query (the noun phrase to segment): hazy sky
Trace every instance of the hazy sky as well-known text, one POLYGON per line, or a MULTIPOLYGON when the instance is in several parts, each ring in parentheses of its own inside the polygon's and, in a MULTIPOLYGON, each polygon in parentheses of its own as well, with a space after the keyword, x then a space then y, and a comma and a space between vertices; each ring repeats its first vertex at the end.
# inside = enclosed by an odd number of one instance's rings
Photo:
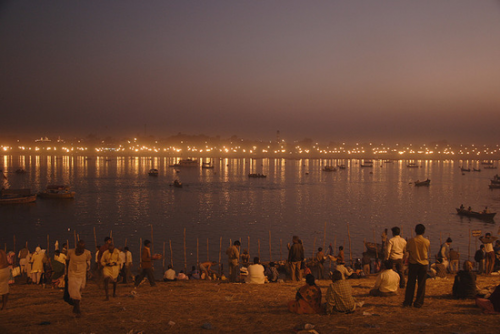
POLYGON ((291 0, 245 1, 166 1, 60 1, 0 1, 0 134, 21 134, 128 135, 143 134, 146 125, 147 133, 164 138, 178 132, 272 140, 279 129, 283 138, 343 141, 426 141, 447 139, 452 142, 483 143, 500 143, 500 2, 460 0, 295 1, 291 0))

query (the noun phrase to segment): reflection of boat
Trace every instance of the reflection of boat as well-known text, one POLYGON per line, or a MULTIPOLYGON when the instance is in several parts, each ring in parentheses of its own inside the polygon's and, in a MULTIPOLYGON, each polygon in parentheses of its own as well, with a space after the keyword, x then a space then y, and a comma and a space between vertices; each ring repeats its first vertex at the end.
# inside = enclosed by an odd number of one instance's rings
POLYGON ((19 204, 35 202, 37 196, 36 194, 32 194, 30 189, 2 189, 0 195, 0 204, 19 204))
POLYGON ((331 166, 325 166, 322 170, 326 172, 334 172, 338 170, 335 167, 331 166))
POLYGON ((14 172, 18 174, 23 174, 27 173, 27 171, 21 168, 18 169, 14 172))
POLYGON ((150 169, 148 173, 149 176, 158 176, 158 170, 156 169, 150 169))
POLYGON ((459 215, 464 216, 471 217, 484 220, 492 220, 496 214, 497 213, 488 213, 471 211, 464 209, 456 208, 458 216, 459 215))
POLYGON ((202 164, 202 168, 205 169, 213 169, 214 167, 214 165, 210 162, 203 162, 202 164))
POLYGON ((473 171, 476 172, 481 172, 481 169, 479 169, 473 168, 473 171))
POLYGON ((65 199, 73 199, 76 193, 74 191, 70 191, 70 187, 65 185, 48 185, 45 191, 38 193, 38 197, 43 198, 65 199))
POLYGON ((268 176, 263 174, 257 173, 249 173, 248 176, 250 178, 265 178, 268 176))
POLYGON ((429 179, 425 179, 427 180, 421 181, 418 180, 414 182, 414 185, 417 186, 428 186, 430 185, 430 181, 432 180, 429 179))

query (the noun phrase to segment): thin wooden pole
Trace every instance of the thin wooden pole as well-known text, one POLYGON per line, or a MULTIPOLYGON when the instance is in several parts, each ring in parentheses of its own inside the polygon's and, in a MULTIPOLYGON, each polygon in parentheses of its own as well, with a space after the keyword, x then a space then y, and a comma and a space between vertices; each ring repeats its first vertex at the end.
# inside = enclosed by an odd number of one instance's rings
POLYGON ((209 238, 207 238, 207 262, 210 261, 209 252, 209 238))
POLYGON ((272 247, 271 236, 271 232, 269 229, 269 260, 272 261, 272 247))
POLYGON ((173 265, 173 256, 172 247, 171 240, 169 240, 170 256, 170 265, 174 266, 173 265))
POLYGON ((199 238, 197 238, 197 262, 196 262, 198 266, 199 264, 199 238))
POLYGON ((325 251, 326 243, 326 232, 327 222, 325 222, 324 227, 323 245, 323 251, 325 251))
POLYGON ((353 265, 352 260, 352 256, 351 239, 349 227, 349 225, 347 222, 347 228, 349 244, 350 260, 351 266, 353 265))
POLYGON ((247 249, 249 255, 250 253, 250 236, 248 236, 248 244, 247 247, 248 245, 247 249))
POLYGON ((184 228, 184 269, 185 271, 187 267, 187 263, 186 246, 186 228, 184 228))
MULTIPOLYGON (((70 249, 69 240, 68 238, 66 244, 67 246, 68 251, 70 249)), ((76 249, 76 246, 75 247, 76 249)))
POLYGON ((316 243, 317 237, 315 237, 313 243, 312 253, 312 257, 314 257, 314 255, 316 247, 316 243))
POLYGON ((379 258, 378 253, 378 248, 375 235, 375 231, 373 228, 373 234, 374 244, 376 255, 376 259, 378 259, 379 258))
POLYGON ((77 241, 76 230, 74 230, 74 241, 75 247, 76 249, 77 241))
POLYGON ((163 252, 162 263, 162 267, 164 273, 165 271, 165 242, 163 242, 163 252))
POLYGON ((97 248, 97 243, 96 230, 94 226, 93 228, 94 237, 95 249, 97 248))
POLYGON ((280 239, 280 263, 282 260, 282 239, 280 239))
POLYGON ((219 262, 218 260, 219 266, 219 276, 222 276, 222 272, 221 259, 222 241, 222 237, 220 237, 220 241, 219 256, 219 262))
MULTIPOLYGON (((139 251, 139 259, 143 259, 142 258, 142 237, 140 238, 139 251)), ((142 261, 139 260, 139 268, 141 268, 140 262, 142 261)))
POLYGON ((468 252, 468 260, 470 260, 470 253, 471 237, 471 231, 469 227, 469 237, 468 252))
POLYGON ((260 239, 258 239, 258 254, 259 260, 261 256, 260 253, 260 239))
MULTIPOLYGON (((47 256, 49 253, 50 248, 49 235, 47 235, 47 236, 47 256)), ((76 246, 75 247, 76 249, 76 246)))
POLYGON ((151 224, 151 255, 155 254, 154 253, 153 248, 154 243, 153 230, 153 224, 151 224))
POLYGON ((127 241, 128 241, 126 237, 124 244, 124 247, 128 246, 127 245, 127 241))

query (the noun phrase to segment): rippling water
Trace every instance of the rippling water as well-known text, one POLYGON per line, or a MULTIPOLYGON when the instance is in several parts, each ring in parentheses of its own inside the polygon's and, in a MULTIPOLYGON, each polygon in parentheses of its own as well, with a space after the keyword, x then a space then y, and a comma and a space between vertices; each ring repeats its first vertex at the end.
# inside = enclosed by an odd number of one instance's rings
MULTIPOLYGON (((98 244, 111 232, 117 246, 128 244, 137 259, 140 239, 153 239, 154 252, 162 253, 165 242, 166 258, 170 258, 169 241, 172 245, 174 264, 184 265, 184 232, 186 236, 187 266, 195 264, 197 258, 218 261, 222 237, 222 261, 227 261, 224 252, 231 240, 241 239, 243 248, 250 248, 250 256, 256 256, 259 248, 263 260, 286 258, 286 245, 295 234, 303 239, 307 257, 311 256, 315 248, 323 245, 326 225, 326 244, 345 245, 347 257, 349 253, 348 228, 350 233, 353 257, 360 257, 363 248, 363 240, 380 242, 382 229, 400 225, 404 237, 410 237, 416 223, 426 224, 432 254, 437 251, 440 238, 445 239, 449 236, 453 239, 452 248, 458 248, 463 257, 468 255, 469 230, 498 233, 496 224, 456 216, 455 208, 462 204, 480 210, 487 206, 494 212, 500 211, 500 190, 489 190, 489 181, 499 170, 485 170, 462 174, 459 166, 466 165, 480 167, 477 162, 416 160, 420 168, 407 168, 407 161, 384 162, 375 160, 373 168, 362 168, 357 160, 216 159, 214 169, 195 167, 171 168, 174 158, 92 158, 65 156, 5 156, 0 158, 0 166, 6 171, 13 171, 19 167, 26 169, 28 174, 6 173, 12 188, 30 187, 34 191, 41 191, 49 184, 69 184, 77 193, 75 200, 57 200, 39 199, 33 204, 0 206, 1 242, 11 248, 15 234, 17 250, 27 240, 31 248, 38 244, 46 247, 48 234, 52 250, 54 240, 67 241, 73 248, 75 232, 87 241, 87 248, 94 249, 94 227, 98 244), (322 172, 323 166, 345 164, 347 168, 336 172, 322 172), (410 182, 431 178, 430 187, 416 187, 410 182), (185 184, 182 189, 169 186, 175 178, 185 184), (150 168, 158 168, 159 177, 150 177, 147 173, 150 168), (248 173, 264 173, 268 178, 248 178, 248 173)), ((476 238, 471 238, 471 255, 476 250, 476 238)))

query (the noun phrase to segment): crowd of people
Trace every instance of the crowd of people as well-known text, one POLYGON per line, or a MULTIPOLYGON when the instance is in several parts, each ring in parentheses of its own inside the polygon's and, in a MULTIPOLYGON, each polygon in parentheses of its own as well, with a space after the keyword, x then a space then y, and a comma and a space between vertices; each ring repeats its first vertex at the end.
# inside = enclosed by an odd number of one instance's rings
MULTIPOLYGON (((343 246, 338 246, 338 253, 334 255, 331 244, 327 255, 320 246, 311 260, 306 261, 303 243, 297 235, 288 246, 288 257, 285 263, 261 263, 260 257, 254 257, 251 263, 247 249, 240 254, 241 243, 237 239, 226 251, 228 262, 228 279, 224 275, 222 265, 214 261, 205 261, 193 266, 190 272, 176 272, 170 263, 163 275, 163 282, 190 280, 225 280, 236 283, 261 284, 280 282, 280 275, 293 282, 302 282, 304 275, 306 284, 298 289, 294 300, 288 302, 288 309, 295 313, 322 313, 331 314, 335 312, 350 313, 363 303, 356 301, 352 295, 349 279, 366 277, 371 274, 377 274, 375 284, 369 292, 369 296, 386 297, 399 295, 404 288, 404 300, 402 306, 419 308, 424 306, 426 279, 445 277, 449 274, 456 274, 451 293, 456 299, 475 298, 477 304, 486 313, 500 312, 500 287, 486 293, 478 291, 476 284, 477 274, 489 274, 498 269, 500 257, 500 241, 489 233, 480 238, 482 244, 474 257, 476 265, 468 260, 463 263, 463 269, 459 271, 460 255, 451 247, 453 239, 449 238, 439 247, 435 262, 430 265, 429 258, 430 241, 424 237, 425 226, 419 223, 415 228, 416 236, 408 240, 401 237, 399 227, 392 228, 392 238, 387 237, 387 229, 382 236, 382 254, 373 259, 368 252, 363 253, 363 258, 347 264, 345 258, 343 246), (324 263, 328 260, 334 263, 334 269, 328 274, 331 280, 323 304, 321 290, 316 284, 316 279, 321 280, 326 276, 324 263), (218 271, 212 269, 219 265, 218 271)), ((132 274, 132 254, 127 247, 116 248, 111 237, 105 237, 103 246, 98 246, 93 258, 84 241, 79 239, 75 249, 69 249, 65 243, 59 250, 57 242, 53 257, 49 257, 46 251, 37 246, 32 254, 26 246, 17 255, 19 266, 15 266, 17 254, 0 250, 0 294, 2 298, 2 310, 6 307, 9 294, 9 284, 15 283, 14 276, 21 276, 28 284, 51 285, 55 288, 65 288, 65 300, 73 306, 73 311, 77 317, 81 316, 80 301, 88 279, 92 278, 104 292, 105 300, 116 296, 117 283, 134 283, 134 290, 146 281, 153 287, 157 285, 153 269, 153 262, 162 258, 157 254, 152 254, 150 240, 144 241, 140 256, 140 269, 137 275, 132 274), (92 257, 95 262, 91 269, 92 257)))

